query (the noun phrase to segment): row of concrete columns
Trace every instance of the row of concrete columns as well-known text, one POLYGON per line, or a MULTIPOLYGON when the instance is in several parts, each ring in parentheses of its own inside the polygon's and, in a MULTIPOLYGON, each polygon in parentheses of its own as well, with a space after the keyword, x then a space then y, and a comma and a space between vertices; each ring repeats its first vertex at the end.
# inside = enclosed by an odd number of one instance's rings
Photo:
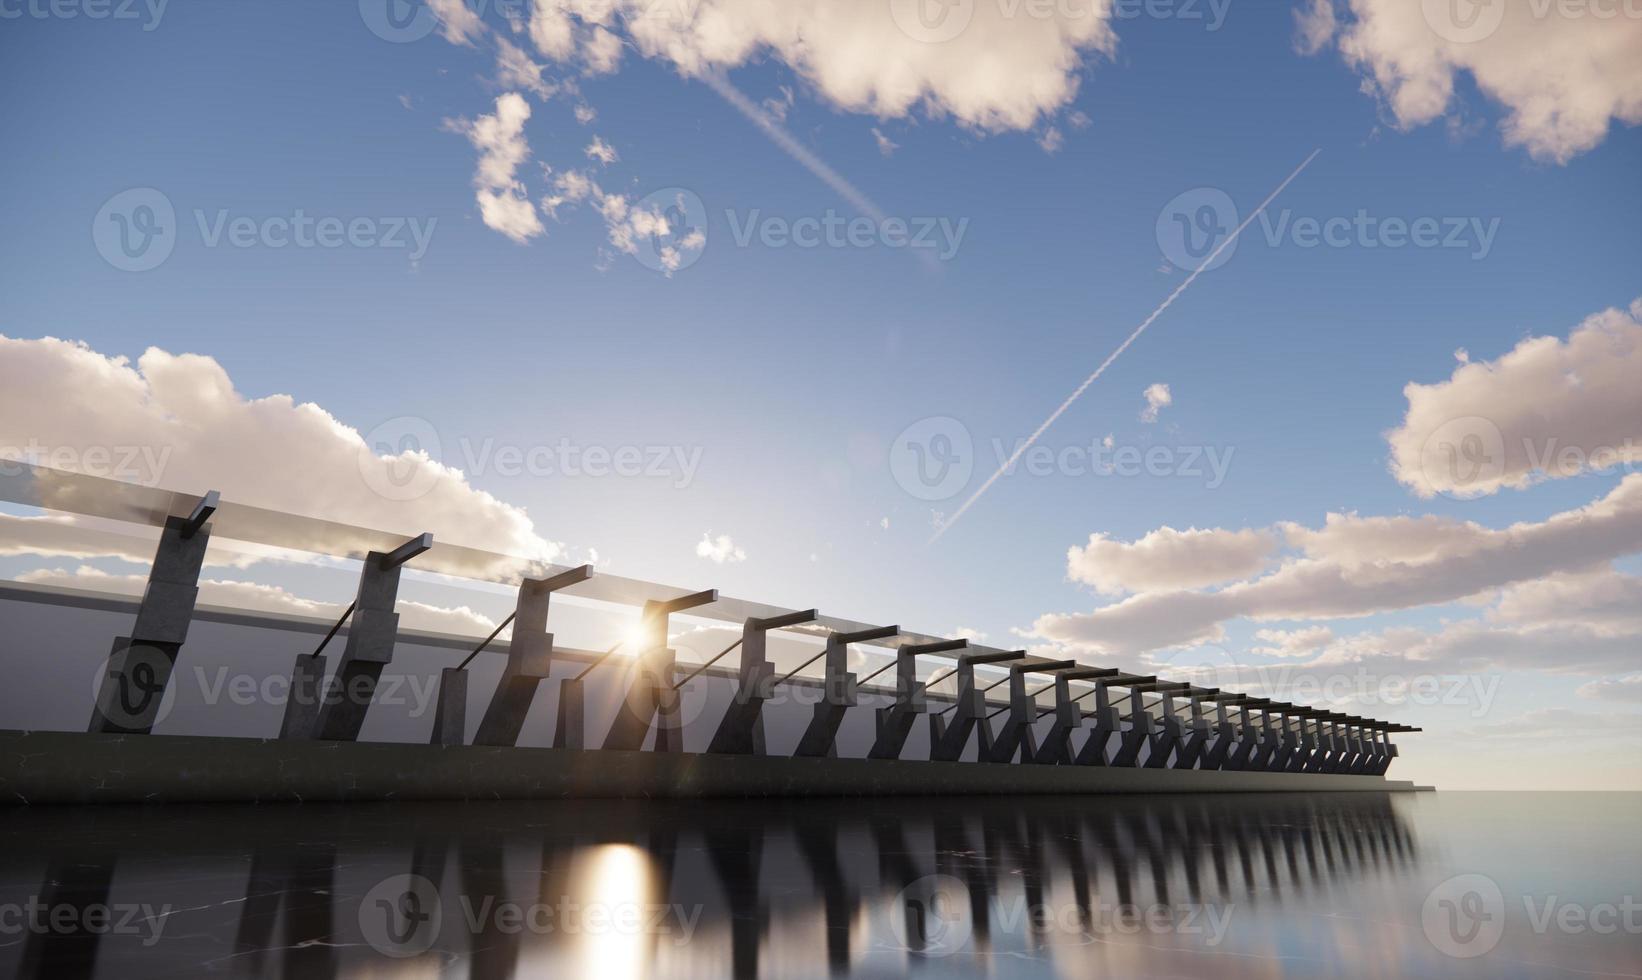
MULTIPOLYGON (((716 589, 644 604, 623 699, 601 747, 620 751, 683 751, 679 693, 684 684, 739 647, 736 693, 707 748, 712 754, 767 755, 762 709, 777 687, 817 660, 823 660, 822 695, 794 753, 795 757, 836 758, 836 737, 847 710, 858 706, 860 688, 893 668, 894 699, 875 710, 875 737, 868 759, 899 759, 919 715, 928 717, 931 761, 959 761, 974 743, 976 760, 990 763, 1384 774, 1398 752, 1388 734, 1419 729, 1076 663, 1028 658, 1025 652, 969 651, 965 639, 897 645, 893 661, 862 679, 847 667, 850 644, 890 641, 902 633, 894 626, 828 635, 823 651, 779 680, 767 655, 768 632, 816 621, 816 609, 745 621, 741 639, 678 682, 675 652, 667 646, 669 617, 717 601, 716 589), (954 676, 958 690, 953 704, 930 713, 927 688, 954 676), (918 680, 919 657, 956 659, 951 669, 928 682, 918 680), (978 687, 978 666, 1003 666, 1007 674, 987 688, 978 687), (1007 705, 988 714, 988 690, 1008 683, 1007 705), (1055 720, 1040 744, 1037 723, 1050 715, 1055 720), (1055 705, 1044 710, 1038 697, 1052 689, 1055 705)), ((390 552, 371 552, 364 560, 356 598, 316 651, 297 658, 280 738, 357 741, 383 668, 392 660, 399 622, 395 607, 402 566, 433 547, 432 534, 421 534, 390 552), (328 674, 324 648, 346 622, 347 641, 336 670, 328 674)), ((167 519, 131 637, 117 638, 89 729, 95 732, 150 732, 193 613, 201 567, 218 498, 215 492, 202 497, 189 516, 167 519)), ((515 746, 540 686, 552 673, 553 635, 547 631, 550 596, 594 576, 590 565, 543 579, 527 579, 520 585, 515 611, 457 667, 443 670, 430 742, 442 745, 462 745, 466 733, 467 664, 511 623, 507 662, 473 740, 480 745, 515 746)), ((584 678, 609 660, 614 648, 573 677, 560 680, 554 747, 585 748, 584 678)))

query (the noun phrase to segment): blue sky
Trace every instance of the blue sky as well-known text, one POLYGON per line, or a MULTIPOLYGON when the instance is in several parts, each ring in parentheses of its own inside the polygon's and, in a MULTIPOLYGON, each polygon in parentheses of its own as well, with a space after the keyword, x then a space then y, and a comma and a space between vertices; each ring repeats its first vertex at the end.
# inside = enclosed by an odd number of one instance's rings
MULTIPOLYGON (((1044 642, 1012 635, 1047 613, 1081 613, 1115 600, 1068 578, 1066 551, 1098 532, 1129 543, 1156 529, 1320 526, 1328 513, 1443 516, 1495 528, 1585 506, 1619 486, 1623 467, 1472 498, 1419 497, 1390 471, 1387 432, 1404 422, 1406 384, 1446 382, 1463 347, 1474 361, 1496 360, 1528 336, 1566 337, 1586 318, 1642 295, 1642 130, 1617 118, 1596 145, 1555 158, 1506 139, 1511 106, 1462 68, 1440 119, 1412 125, 1338 50, 1296 51, 1297 8, 1233 2, 1218 30, 1176 18, 1119 18, 1110 52, 1074 47, 1073 96, 1046 100, 1031 126, 976 126, 928 101, 900 113, 848 105, 777 49, 727 67, 729 83, 757 103, 794 91, 781 126, 889 216, 965 228, 948 261, 897 248, 739 247, 734 229, 749 220, 858 215, 858 208, 778 146, 707 84, 628 40, 619 71, 594 75, 575 58, 556 63, 489 7, 473 43, 383 41, 351 3, 172 3, 158 22, 20 17, 0 25, 9 175, 0 193, 13 232, 0 240, 0 333, 19 339, 54 335, 135 360, 148 347, 211 356, 248 399, 284 392, 363 432, 399 416, 424 419, 470 484, 528 512, 539 535, 627 574, 939 632, 970 628, 1005 646, 1044 642), (1270 207, 1271 221, 1343 216, 1474 221, 1495 229, 1486 248, 1303 247, 1250 226, 1227 264, 1203 274, 1042 438, 1053 449, 1097 443, 1231 453, 1225 477, 1006 476, 934 545, 932 510, 951 512, 963 498, 921 501, 896 484, 887 460, 902 430, 928 416, 958 419, 976 446, 971 491, 997 462, 992 443, 1022 440, 1187 276, 1159 247, 1159 212, 1185 191, 1219 188, 1246 214, 1315 149, 1322 151, 1270 207), (683 187, 700 199, 707 226, 699 259, 667 276, 613 247, 592 205, 566 206, 522 245, 484 223, 474 199, 475 149, 462 124, 497 111, 496 36, 510 39, 575 95, 532 96, 518 178, 532 201, 550 191, 541 166, 591 173, 609 196, 683 187), (509 476, 475 470, 458 445, 541 446, 566 439, 580 446, 665 446, 700 455, 693 480, 509 476), (413 262, 406 248, 208 247, 195 218, 291 216, 384 217, 433 226, 426 252, 413 262), (142 186, 160 190, 178 214, 174 252, 151 271, 122 272, 99 255, 90 228, 111 196, 142 186), (716 563, 695 550, 704 534, 729 535, 746 559, 716 563), (1149 385, 1166 384, 1172 400, 1150 424, 1140 417, 1149 385), (584 152, 596 136, 620 155, 602 166, 584 152)), ((1523 672, 1479 725, 1541 708, 1634 712, 1573 693, 1598 675, 1523 672)), ((1337 635, 1477 616, 1475 605, 1442 604, 1326 621, 1337 635)), ((1255 628, 1304 626, 1234 619, 1219 646, 1246 655, 1255 628)), ((1618 570, 1635 576, 1640 540, 1618 570)), ((1442 724, 1435 707, 1407 717, 1442 724)))

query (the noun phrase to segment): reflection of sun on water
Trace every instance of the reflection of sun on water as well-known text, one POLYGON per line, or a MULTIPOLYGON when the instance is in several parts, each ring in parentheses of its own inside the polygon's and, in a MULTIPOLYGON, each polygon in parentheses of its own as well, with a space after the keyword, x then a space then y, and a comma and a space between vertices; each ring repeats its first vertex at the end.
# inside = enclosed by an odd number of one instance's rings
POLYGON ((648 909, 661 900, 654 895, 657 884, 647 854, 632 845, 603 845, 577 855, 569 892, 580 906, 585 917, 597 910, 596 928, 583 928, 575 938, 578 976, 596 977, 600 980, 623 980, 647 976, 654 936, 647 934, 648 909))

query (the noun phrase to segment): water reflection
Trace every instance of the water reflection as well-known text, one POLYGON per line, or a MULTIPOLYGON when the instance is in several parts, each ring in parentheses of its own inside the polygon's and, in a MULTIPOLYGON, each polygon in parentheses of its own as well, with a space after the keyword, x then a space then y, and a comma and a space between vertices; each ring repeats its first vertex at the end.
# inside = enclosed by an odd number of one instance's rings
POLYGON ((1098 972, 1267 977, 1298 957, 1310 974, 1328 960, 1378 959, 1391 974, 1409 970, 1408 894, 1423 858, 1405 797, 1343 794, 1303 796, 665 803, 616 802, 36 810, 6 814, 0 898, 40 921, 0 937, 0 967, 28 977, 259 976, 547 976, 890 976, 926 970, 932 975, 1053 976, 1098 972))

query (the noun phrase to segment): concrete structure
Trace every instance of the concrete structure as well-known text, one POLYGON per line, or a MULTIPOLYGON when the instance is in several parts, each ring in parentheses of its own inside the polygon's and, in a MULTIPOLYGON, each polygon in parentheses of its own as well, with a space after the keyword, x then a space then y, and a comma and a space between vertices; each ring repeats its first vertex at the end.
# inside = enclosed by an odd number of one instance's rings
MULTIPOLYGON (((966 648, 969 642, 962 639, 903 645, 897 648, 896 657, 892 665, 896 672, 896 695, 892 706, 878 709, 876 717, 877 740, 867 755, 872 759, 898 759, 917 716, 927 712, 925 685, 916 679, 916 658, 923 655, 932 655, 966 648)), ((886 667, 862 680, 863 684, 890 668, 886 667)))
POLYGON ((725 713, 708 749, 711 754, 766 755, 765 734, 762 716, 763 703, 774 693, 775 679, 774 669, 767 657, 767 631, 815 621, 817 614, 815 609, 770 618, 750 618, 746 621, 740 646, 738 689, 733 703, 725 713))
MULTIPOLYGON (((520 587, 514 613, 497 628, 498 632, 511 621, 513 630, 509 643, 506 667, 474 737, 475 745, 512 745, 516 743, 540 684, 550 675, 552 666, 553 635, 547 631, 550 598, 559 590, 587 581, 595 574, 591 565, 584 565, 547 579, 526 579, 520 587)), ((489 643, 488 639, 459 667, 463 668, 489 643)))
POLYGON ((985 758, 990 752, 993 740, 986 718, 986 692, 976 688, 975 666, 985 664, 994 665, 1018 660, 1026 656, 1025 651, 1007 651, 998 653, 962 654, 950 675, 957 677, 957 696, 954 704, 943 711, 930 714, 931 759, 935 761, 956 761, 962 758, 971 738, 979 726, 985 729, 978 757, 985 758))
POLYGON ((392 660, 399 619, 395 609, 402 565, 433 547, 432 534, 425 533, 407 541, 391 552, 370 552, 364 559, 356 598, 344 617, 349 623, 348 638, 335 674, 321 690, 319 683, 326 665, 319 649, 295 665, 282 738, 352 741, 358 738, 384 665, 392 660))
POLYGON ((901 633, 898 625, 845 633, 831 633, 822 652, 790 673, 783 680, 788 680, 817 659, 824 658, 823 691, 821 699, 813 706, 813 718, 801 737, 793 754, 797 757, 836 758, 836 741, 839 728, 848 709, 857 706, 859 684, 855 675, 848 670, 848 646, 853 643, 864 643, 896 637, 901 633))
POLYGON ((209 521, 219 505, 219 494, 214 490, 201 497, 188 516, 166 518, 131 636, 115 638, 87 731, 138 734, 150 732, 166 693, 177 657, 186 639, 198 594, 198 579, 210 536, 209 521))
POLYGON ((1008 719, 996 737, 984 761, 1006 763, 1014 761, 1018 756, 1024 761, 1034 761, 1038 751, 1033 729, 1039 716, 1036 692, 1030 693, 1026 690, 1028 674, 1066 670, 1078 667, 1076 661, 1051 661, 1010 664, 1008 719))
POLYGON ((635 751, 640 750, 654 726, 656 752, 682 751, 678 717, 679 694, 674 682, 676 652, 667 646, 669 617, 674 613, 688 610, 717 601, 718 590, 709 590, 666 601, 645 602, 638 629, 641 635, 635 653, 636 664, 623 705, 602 744, 605 749, 635 751))

